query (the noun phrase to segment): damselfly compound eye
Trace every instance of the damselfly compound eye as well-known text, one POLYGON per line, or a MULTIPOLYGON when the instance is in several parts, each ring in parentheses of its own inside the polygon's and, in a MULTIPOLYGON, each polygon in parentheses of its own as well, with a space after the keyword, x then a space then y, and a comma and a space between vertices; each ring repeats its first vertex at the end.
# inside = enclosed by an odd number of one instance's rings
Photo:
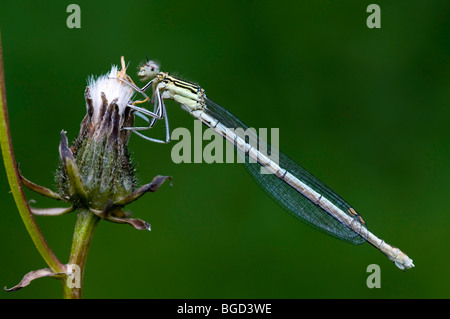
POLYGON ((158 64, 154 61, 150 60, 141 65, 137 75, 138 75, 142 82, 143 81, 147 81, 152 79, 160 72, 160 68, 158 64))

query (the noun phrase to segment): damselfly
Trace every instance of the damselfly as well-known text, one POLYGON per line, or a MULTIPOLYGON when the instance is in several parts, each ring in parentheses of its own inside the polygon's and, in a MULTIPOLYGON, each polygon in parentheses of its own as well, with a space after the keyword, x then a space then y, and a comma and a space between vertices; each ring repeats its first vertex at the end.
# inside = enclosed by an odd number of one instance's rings
POLYGON ((264 141, 254 133, 249 135, 248 141, 243 137, 236 134, 236 129, 241 128, 247 132, 248 127, 242 121, 207 97, 203 88, 198 85, 159 71, 159 66, 152 61, 147 61, 140 69, 138 75, 143 81, 151 80, 141 89, 132 83, 127 83, 149 100, 145 92, 148 88, 152 87, 152 100, 154 104, 153 112, 134 103, 129 105, 136 113, 147 121, 149 125, 145 127, 126 127, 144 138, 153 142, 166 143, 170 141, 169 124, 164 99, 171 99, 180 104, 182 108, 235 146, 238 153, 245 158, 245 165, 258 184, 279 204, 295 217, 331 235, 354 244, 360 244, 367 241, 382 252, 401 269, 409 269, 414 267, 413 260, 401 251, 383 241, 368 230, 364 221, 354 208, 346 202, 332 190, 283 153, 278 150, 278 157, 274 158, 259 150, 255 145, 266 145, 264 141), (140 131, 150 129, 159 119, 164 119, 166 127, 166 137, 164 141, 143 135, 140 131), (261 172, 261 166, 266 170, 266 175, 261 172), (151 120, 145 118, 151 116, 151 120))

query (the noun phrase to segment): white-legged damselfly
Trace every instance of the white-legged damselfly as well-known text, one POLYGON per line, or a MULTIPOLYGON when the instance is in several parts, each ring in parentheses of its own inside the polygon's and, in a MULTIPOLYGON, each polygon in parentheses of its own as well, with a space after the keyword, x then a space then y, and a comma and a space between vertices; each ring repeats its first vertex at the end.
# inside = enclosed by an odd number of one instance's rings
POLYGON ((283 153, 278 151, 278 158, 269 157, 255 146, 267 143, 255 134, 249 134, 249 141, 235 133, 236 129, 240 128, 247 132, 248 126, 231 113, 214 102, 206 96, 204 89, 195 83, 189 82, 160 71, 158 65, 152 61, 148 61, 140 69, 138 76, 143 80, 150 80, 141 90, 132 83, 127 83, 148 98, 145 91, 152 86, 152 100, 154 104, 153 112, 135 104, 128 105, 142 118, 151 117, 151 120, 147 119, 149 125, 145 127, 126 127, 147 140, 166 144, 170 139, 169 124, 165 106, 164 99, 172 99, 178 103, 195 118, 199 120, 235 146, 238 153, 245 158, 245 166, 260 186, 279 204, 295 217, 339 239, 355 244, 360 244, 367 241, 382 252, 401 269, 409 269, 414 267, 413 261, 399 249, 388 244, 370 232, 361 216, 346 202, 332 190, 283 153), (160 140, 143 135, 141 131, 153 127, 156 121, 164 118, 166 126, 166 140, 160 140), (269 174, 261 173, 261 167, 267 170, 269 174))

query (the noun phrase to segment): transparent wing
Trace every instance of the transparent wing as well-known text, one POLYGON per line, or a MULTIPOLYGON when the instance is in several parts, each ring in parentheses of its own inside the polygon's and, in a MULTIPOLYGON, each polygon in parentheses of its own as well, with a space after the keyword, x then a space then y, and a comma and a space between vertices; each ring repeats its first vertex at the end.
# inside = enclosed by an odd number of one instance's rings
MULTIPOLYGON (((248 154, 245 154, 235 147, 239 156, 245 158, 245 166, 250 174, 265 192, 277 202, 282 207, 288 211, 291 215, 324 232, 342 240, 355 244, 365 243, 365 239, 304 196, 284 181, 273 174, 261 174, 261 164, 249 162, 248 154)), ((327 186, 283 153, 278 150, 278 162, 280 167, 286 170, 320 194, 329 200, 344 212, 357 221, 365 225, 361 217, 346 202, 327 186)), ((206 112, 224 125, 229 128, 241 128, 246 131, 249 127, 228 111, 215 103, 207 97, 205 101, 207 107, 206 112)), ((248 142, 252 145, 262 145, 264 141, 255 134, 248 130, 248 142)), ((270 144, 267 148, 271 149, 270 144)))

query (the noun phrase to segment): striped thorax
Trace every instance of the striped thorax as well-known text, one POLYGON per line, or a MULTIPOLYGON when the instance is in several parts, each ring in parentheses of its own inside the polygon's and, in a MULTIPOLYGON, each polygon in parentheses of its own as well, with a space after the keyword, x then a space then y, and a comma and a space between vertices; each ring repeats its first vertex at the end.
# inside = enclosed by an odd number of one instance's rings
POLYGON ((179 79, 168 74, 164 72, 159 72, 155 78, 154 85, 156 89, 163 91, 163 99, 169 98, 185 106, 189 112, 196 110, 204 109, 204 100, 205 96, 204 91, 200 86, 194 83, 179 79))

